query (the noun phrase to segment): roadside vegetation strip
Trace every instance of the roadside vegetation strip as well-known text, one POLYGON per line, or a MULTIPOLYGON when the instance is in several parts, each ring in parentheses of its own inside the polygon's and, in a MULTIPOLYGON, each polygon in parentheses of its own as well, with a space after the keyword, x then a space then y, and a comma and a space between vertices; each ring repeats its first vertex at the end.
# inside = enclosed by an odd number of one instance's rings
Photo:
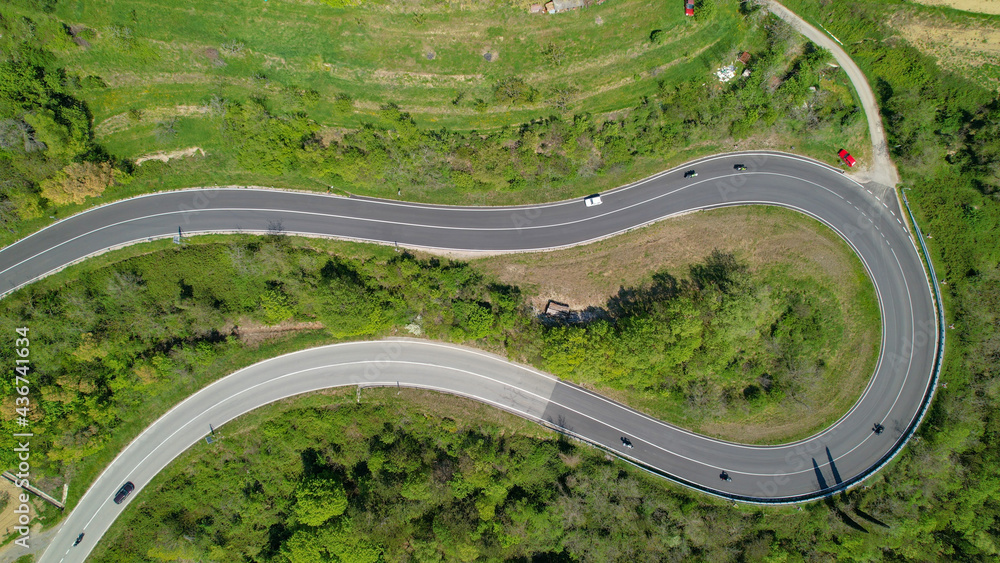
POLYGON ((95 561, 127 561, 153 553, 198 560, 206 554, 250 560, 297 560, 310 555, 337 555, 355 561, 508 559, 550 553, 604 560, 684 553, 720 553, 732 538, 723 525, 708 525, 700 539, 681 542, 683 530, 693 518, 729 516, 733 509, 705 496, 691 503, 676 489, 602 454, 504 412, 468 400, 426 391, 369 389, 357 404, 352 390, 332 390, 281 401, 244 415, 220 429, 221 439, 213 444, 199 443, 161 472, 125 511, 92 556, 95 561), (232 498, 222 509, 204 505, 204 498, 232 498))
MULTIPOLYGON (((774 268, 748 271, 739 258, 721 253, 709 259, 731 271, 711 275, 731 276, 731 287, 722 292, 706 274, 688 274, 679 263, 679 291, 658 296, 646 280, 637 279, 630 311, 608 302, 601 325, 623 327, 599 338, 575 326, 543 326, 526 307, 521 290, 462 262, 418 259, 381 246, 288 237, 218 236, 192 238, 183 249, 165 240, 110 252, 22 289, 0 302, 2 323, 29 323, 40 338, 36 362, 52 379, 40 389, 38 416, 48 438, 35 446, 45 453, 38 470, 57 481, 71 472, 76 483, 89 482, 114 454, 159 413, 216 378, 276 354, 339 340, 373 338, 393 334, 417 334, 440 340, 469 343, 544 367, 560 365, 570 338, 583 339, 580 345, 619 348, 642 326, 653 327, 673 322, 655 311, 682 305, 698 315, 699 334, 707 341, 732 328, 733 314, 712 303, 751 298, 741 291, 767 296, 767 307, 758 311, 764 320, 747 326, 755 335, 742 344, 739 353, 755 357, 753 370, 715 373, 694 362, 687 372, 703 378, 698 397, 726 410, 712 412, 714 422, 730 420, 735 425, 749 412, 773 420, 784 399, 836 396, 846 385, 828 376, 856 366, 837 367, 838 349, 856 346, 852 328, 828 271, 789 263, 793 276, 774 268), (831 373, 809 372, 823 381, 812 382, 781 368, 783 360, 773 352, 794 344, 797 338, 784 332, 795 318, 830 338, 821 349, 804 351, 801 358, 823 358, 831 373), (789 279, 810 280, 813 286, 775 291, 789 279), (766 377, 756 372, 768 365, 773 367, 766 377)), ((610 372, 593 372, 589 381, 662 418, 675 414, 663 406, 682 404, 689 391, 667 371, 658 372, 654 346, 629 353, 647 368, 624 382, 610 372)), ((750 439, 782 441, 801 430, 795 427, 788 435, 762 433, 750 439)), ((731 210, 693 215, 708 218, 720 212, 731 225, 741 220, 731 210)), ((749 215, 742 220, 749 227, 765 215, 749 215)), ((738 440, 746 436, 729 429, 721 435, 738 440)), ((72 505, 84 488, 75 486, 68 503, 72 505)), ((816 224, 803 224, 806 232, 823 229, 816 224)), ((862 376, 854 395, 865 385, 862 376)), ((761 237, 775 234, 767 227, 761 237)))
MULTIPOLYGON (((836 163, 835 147, 862 145, 867 132, 845 76, 777 19, 760 9, 738 14, 735 6, 720 7, 707 22, 680 18, 678 29, 696 29, 693 36, 673 32, 674 15, 650 22, 670 37, 679 36, 690 56, 650 38, 651 31, 625 24, 613 32, 633 34, 641 56, 623 59, 644 66, 637 81, 602 93, 581 105, 510 76, 545 76, 551 68, 531 57, 521 60, 515 74, 484 74, 477 86, 488 90, 489 103, 506 111, 480 114, 505 119, 491 128, 478 126, 464 113, 455 124, 428 122, 404 106, 411 97, 391 99, 360 111, 366 125, 324 117, 330 107, 350 114, 356 106, 348 97, 315 105, 289 93, 307 89, 281 72, 271 74, 257 89, 241 82, 218 90, 215 82, 197 83, 196 98, 185 98, 186 74, 167 75, 148 90, 168 98, 145 104, 138 92, 116 91, 114 69, 145 64, 142 33, 173 33, 171 25, 152 30, 122 7, 98 18, 90 51, 69 39, 67 26, 79 37, 88 8, 56 4, 53 15, 14 5, 4 5, 4 44, 19 56, 5 63, 4 72, 19 77, 3 96, 4 150, 13 167, 5 171, 5 190, 0 203, 1 242, 8 243, 48 223, 98 203, 159 190, 204 185, 268 185, 280 188, 344 192, 431 202, 488 205, 550 201, 583 194, 582 189, 609 189, 699 155, 731 150, 735 146, 793 150, 836 163), (750 55, 747 71, 724 85, 717 81, 713 70, 734 60, 745 49, 750 55), (168 153, 199 146, 206 154, 133 166, 130 159, 156 152, 168 153), (101 41, 132 46, 137 51, 99 57, 101 41), (554 106, 538 107, 518 100, 533 89, 554 106), (112 119, 107 126, 94 129, 87 112, 112 119), (8 22, 31 21, 34 32, 8 22)), ((549 18, 522 17, 536 25, 592 25, 589 14, 612 8, 607 2, 599 7, 549 18)), ((566 72, 602 60, 584 49, 551 72, 566 72)), ((213 50, 243 52, 219 36, 218 28, 208 25, 192 29, 219 43, 213 50)), ((253 57, 232 55, 234 62, 218 71, 250 76, 261 68, 236 68, 253 57)), ((163 57, 147 64, 195 64, 192 59, 163 57)), ((643 3, 616 3, 618 13, 628 7, 649 11, 643 3)), ((324 5, 297 5, 289 10, 326 10, 324 5)), ((527 39, 517 49, 543 49, 527 39)), ((592 92, 601 87, 583 83, 580 92, 592 92)))

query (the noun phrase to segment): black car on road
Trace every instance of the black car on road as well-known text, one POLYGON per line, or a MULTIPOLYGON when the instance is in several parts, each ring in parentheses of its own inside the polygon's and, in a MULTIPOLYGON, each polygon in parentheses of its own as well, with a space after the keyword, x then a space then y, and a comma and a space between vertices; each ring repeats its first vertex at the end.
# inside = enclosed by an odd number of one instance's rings
POLYGON ((686 172, 685 171, 684 178, 696 177, 698 175, 697 171, 693 170, 690 170, 686 172))
POLYGON ((746 171, 747 167, 743 164, 735 164, 734 166, 734 170, 741 171, 746 171))
POLYGON ((118 491, 114 498, 114 502, 118 504, 122 503, 134 489, 135 487, 133 483, 129 481, 122 485, 122 486, 118 491))

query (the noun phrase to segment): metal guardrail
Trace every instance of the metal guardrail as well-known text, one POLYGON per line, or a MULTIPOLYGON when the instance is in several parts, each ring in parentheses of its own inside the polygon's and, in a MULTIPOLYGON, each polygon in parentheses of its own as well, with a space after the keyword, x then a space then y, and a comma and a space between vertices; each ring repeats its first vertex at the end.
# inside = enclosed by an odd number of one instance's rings
POLYGON ((53 497, 29 484, 23 486, 19 485, 19 479, 12 473, 8 471, 3 471, 2 477, 8 480, 18 487, 28 491, 40 497, 61 510, 64 510, 65 506, 62 502, 58 501, 53 497))
POLYGON ((946 329, 943 300, 935 270, 922 233, 912 212, 904 191, 910 188, 901 188, 900 194, 914 228, 915 234, 925 258, 935 299, 938 316, 939 333, 937 354, 931 383, 930 392, 926 394, 916 426, 921 422, 937 388, 944 356, 946 336, 946 329))
POLYGON ((589 444, 617 457, 638 468, 647 472, 710 495, 734 501, 755 504, 781 505, 796 504, 827 498, 850 489, 885 467, 902 449, 909 441, 925 417, 938 385, 944 354, 946 329, 943 302, 937 277, 923 236, 905 196, 901 190, 901 197, 913 226, 913 233, 919 243, 924 256, 937 314, 938 340, 932 377, 917 415, 897 442, 897 444, 869 469, 851 479, 814 493, 774 499, 774 498, 727 494, 717 490, 690 482, 647 465, 624 454, 546 421, 541 422, 556 431, 589 444))

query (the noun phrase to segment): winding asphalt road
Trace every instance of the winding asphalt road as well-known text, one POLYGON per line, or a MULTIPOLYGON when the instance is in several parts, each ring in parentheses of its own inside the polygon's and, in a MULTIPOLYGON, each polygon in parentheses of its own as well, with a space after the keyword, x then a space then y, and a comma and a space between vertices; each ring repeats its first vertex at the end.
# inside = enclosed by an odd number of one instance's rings
POLYGON ((822 497, 856 483, 888 461, 908 439, 932 393, 936 361, 937 316, 923 264, 903 224, 893 192, 883 201, 833 168, 798 156, 757 152, 709 157, 602 195, 604 205, 586 208, 581 200, 512 208, 462 208, 256 189, 208 189, 153 194, 107 205, 66 219, 0 251, 0 276, 6 292, 107 248, 173 235, 228 231, 265 232, 279 228, 285 233, 349 238, 443 250, 510 252, 557 248, 595 240, 674 215, 725 206, 755 204, 783 206, 814 217, 836 231, 857 252, 874 283, 882 316, 882 351, 874 375, 858 403, 833 426, 805 440, 779 446, 746 446, 703 437, 655 420, 545 374, 475 350, 418 340, 349 343, 303 351, 250 366, 201 390, 167 413, 130 444, 92 485, 63 525, 40 561, 82 561, 125 506, 110 501, 118 487, 128 479, 137 486, 129 501, 171 460, 226 421, 277 399, 316 389, 341 385, 396 385, 431 388, 468 396, 551 426, 617 452, 656 473, 706 492, 748 502, 798 502, 822 497), (628 436, 636 447, 623 451, 619 437, 628 436), (81 546, 70 547, 81 530, 87 533, 81 546), (874 422, 886 426, 881 436, 870 431, 874 422), (700 175, 684 180, 683 171, 694 168, 700 175), (746 164, 747 172, 734 171, 734 163, 746 164), (725 469, 733 481, 718 478, 725 469))

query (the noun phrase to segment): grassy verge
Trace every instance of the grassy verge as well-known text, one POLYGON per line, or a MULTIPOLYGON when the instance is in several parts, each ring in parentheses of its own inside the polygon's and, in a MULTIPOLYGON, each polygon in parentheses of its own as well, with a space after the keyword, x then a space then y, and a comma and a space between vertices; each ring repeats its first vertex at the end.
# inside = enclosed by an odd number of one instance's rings
POLYGON ((474 129, 489 129, 546 116, 554 110, 613 111, 632 104, 638 95, 655 93, 659 79, 675 84, 700 74, 743 42, 749 31, 736 9, 723 5, 708 19, 685 18, 681 10, 665 10, 638 0, 625 0, 552 16, 530 15, 525 8, 484 1, 455 8, 416 2, 394 4, 365 2, 356 7, 334 8, 322 3, 286 3, 264 6, 228 0, 207 5, 193 13, 177 0, 119 1, 110 7, 59 3, 53 15, 80 27, 92 46, 67 52, 65 59, 70 69, 100 75, 109 87, 89 96, 98 130, 131 111, 202 105, 213 95, 229 98, 269 97, 277 103, 307 107, 316 121, 333 126, 357 127, 371 111, 388 102, 400 103, 422 126, 474 129), (538 93, 519 105, 494 103, 496 82, 517 75, 538 93), (660 42, 649 41, 652 30, 662 31, 660 42), (554 105, 555 91, 562 91, 561 108, 554 105))

